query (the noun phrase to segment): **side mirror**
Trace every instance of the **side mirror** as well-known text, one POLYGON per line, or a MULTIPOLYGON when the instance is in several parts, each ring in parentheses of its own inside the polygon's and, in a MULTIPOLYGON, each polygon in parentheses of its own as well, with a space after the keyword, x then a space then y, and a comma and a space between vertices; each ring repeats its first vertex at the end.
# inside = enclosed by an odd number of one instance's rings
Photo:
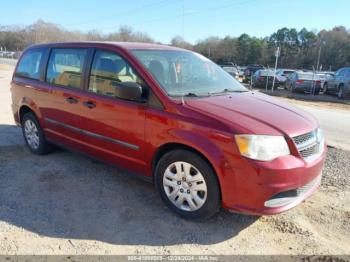
POLYGON ((142 95, 142 87, 138 83, 132 82, 120 82, 122 83, 117 83, 116 88, 116 95, 121 98, 123 99, 130 100, 140 100, 142 95))

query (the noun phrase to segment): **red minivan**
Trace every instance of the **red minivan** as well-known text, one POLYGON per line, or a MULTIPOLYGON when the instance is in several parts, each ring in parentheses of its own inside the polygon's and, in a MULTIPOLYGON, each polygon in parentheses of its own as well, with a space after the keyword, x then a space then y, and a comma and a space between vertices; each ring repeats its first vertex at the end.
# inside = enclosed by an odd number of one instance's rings
POLYGON ((22 129, 27 146, 35 154, 49 153, 55 145, 84 153, 95 158, 123 168, 129 173, 139 175, 154 183, 161 197, 170 208, 185 218, 197 219, 210 217, 222 207, 232 211, 253 214, 272 214, 282 212, 295 206, 313 193, 319 185, 326 153, 324 137, 315 118, 301 110, 257 92, 249 91, 221 68, 200 54, 169 46, 139 43, 87 42, 55 43, 32 46, 24 52, 17 65, 12 81, 12 104, 15 121, 22 129))

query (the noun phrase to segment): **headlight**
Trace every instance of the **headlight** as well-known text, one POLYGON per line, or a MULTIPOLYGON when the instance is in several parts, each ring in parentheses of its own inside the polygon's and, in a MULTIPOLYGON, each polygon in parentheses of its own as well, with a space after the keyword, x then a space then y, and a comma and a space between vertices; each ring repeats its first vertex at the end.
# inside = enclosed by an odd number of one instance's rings
POLYGON ((283 156, 289 155, 290 151, 287 143, 284 137, 282 136, 255 135, 235 135, 235 139, 241 154, 242 155, 249 158, 262 161, 270 161, 278 157, 283 156))
POLYGON ((320 153, 323 152, 324 148, 325 142, 323 131, 321 128, 317 128, 316 132, 316 136, 317 142, 319 145, 319 151, 320 153))

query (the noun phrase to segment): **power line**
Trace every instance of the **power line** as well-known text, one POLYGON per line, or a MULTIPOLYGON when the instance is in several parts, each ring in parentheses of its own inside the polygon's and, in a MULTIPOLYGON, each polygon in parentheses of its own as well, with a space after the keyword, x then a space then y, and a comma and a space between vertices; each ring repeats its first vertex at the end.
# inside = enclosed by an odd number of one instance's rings
MULTIPOLYGON (((141 11, 143 11, 148 8, 156 6, 159 7, 163 7, 171 4, 175 2, 175 0, 164 0, 145 5, 140 6, 136 8, 130 9, 129 10, 114 14, 111 16, 96 19, 90 20, 88 20, 81 22, 76 23, 80 25, 84 25, 91 24, 97 22, 101 22, 110 20, 128 15, 141 11)), ((69 25, 72 26, 74 25, 69 25)))
MULTIPOLYGON (((215 8, 200 10, 195 12, 187 13, 182 13, 177 15, 155 19, 150 20, 138 23, 132 24, 129 26, 136 26, 145 24, 150 23, 164 21, 171 20, 182 17, 200 14, 208 12, 211 12, 216 11, 222 9, 234 7, 250 3, 258 1, 259 0, 247 0, 249 1, 244 1, 233 3, 235 4, 230 4, 222 6, 215 8)), ((105 27, 99 29, 108 29, 116 27, 114 26, 108 26, 110 27, 105 27)))

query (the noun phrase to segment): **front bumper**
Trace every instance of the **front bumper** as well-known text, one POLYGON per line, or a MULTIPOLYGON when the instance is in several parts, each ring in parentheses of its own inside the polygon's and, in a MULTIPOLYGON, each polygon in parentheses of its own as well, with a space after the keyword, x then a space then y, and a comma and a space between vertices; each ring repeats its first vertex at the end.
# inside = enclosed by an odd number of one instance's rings
POLYGON ((280 213, 294 207, 300 203, 315 192, 318 187, 319 187, 322 175, 322 170, 326 154, 326 149, 320 156, 320 157, 309 163, 299 157, 291 155, 279 158, 269 162, 256 161, 243 158, 239 161, 232 159, 235 166, 232 166, 231 174, 225 176, 225 183, 222 187, 223 206, 231 211, 236 212, 257 215, 266 215, 280 213))

